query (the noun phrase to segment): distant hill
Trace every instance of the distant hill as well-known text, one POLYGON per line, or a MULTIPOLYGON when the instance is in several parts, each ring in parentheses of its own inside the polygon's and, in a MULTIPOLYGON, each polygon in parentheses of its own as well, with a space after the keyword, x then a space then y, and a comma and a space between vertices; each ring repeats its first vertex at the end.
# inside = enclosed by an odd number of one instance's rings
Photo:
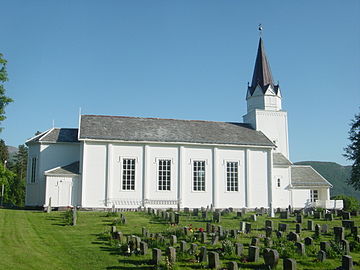
POLYGON ((333 162, 306 161, 297 162, 293 164, 300 165, 310 165, 317 171, 333 185, 333 187, 330 191, 331 196, 342 194, 355 197, 360 201, 360 191, 357 191, 348 184, 346 182, 347 179, 349 179, 351 172, 351 166, 343 166, 333 162))

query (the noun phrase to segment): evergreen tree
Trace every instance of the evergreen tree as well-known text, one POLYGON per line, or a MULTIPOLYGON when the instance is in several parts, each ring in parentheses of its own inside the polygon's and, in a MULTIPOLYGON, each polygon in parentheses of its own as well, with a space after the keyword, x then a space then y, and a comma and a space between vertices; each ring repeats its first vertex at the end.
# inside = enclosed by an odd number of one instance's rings
POLYGON ((28 148, 24 145, 19 145, 18 150, 14 157, 14 162, 12 167, 12 171, 16 174, 13 184, 10 191, 11 193, 11 197, 13 204, 17 205, 18 206, 23 206, 25 201, 25 192, 26 174, 27 166, 28 148))
POLYGON ((360 113, 356 115, 355 116, 351 123, 351 127, 349 131, 349 140, 352 142, 343 150, 345 150, 345 154, 344 155, 348 160, 352 160, 354 162, 352 166, 352 170, 350 180, 349 178, 348 183, 352 185, 356 190, 360 190, 360 113))
POLYGON ((3 165, 5 161, 8 161, 9 155, 8 149, 6 145, 4 140, 2 138, 0 141, 0 161, 3 165))
MULTIPOLYGON (((5 108, 9 103, 13 102, 13 100, 5 95, 5 88, 3 84, 5 82, 8 80, 6 68, 6 63, 8 62, 4 59, 2 54, 0 52, 0 122, 6 119, 5 114, 5 108)), ((0 128, 0 132, 1 130, 3 128, 0 128)))

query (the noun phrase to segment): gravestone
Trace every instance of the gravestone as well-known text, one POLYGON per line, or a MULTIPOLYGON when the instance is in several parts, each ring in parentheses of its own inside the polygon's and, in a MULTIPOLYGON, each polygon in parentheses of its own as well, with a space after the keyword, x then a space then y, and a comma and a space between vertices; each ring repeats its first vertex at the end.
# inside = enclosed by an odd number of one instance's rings
POLYGON ((355 226, 355 224, 354 220, 342 220, 342 226, 346 229, 350 229, 355 226))
POLYGON ((210 223, 206 223, 206 230, 209 234, 211 231, 211 224, 210 223))
POLYGON ((315 226, 315 237, 320 237, 320 226, 321 225, 317 224, 315 226))
POLYGON ((155 265, 160 265, 161 261, 161 250, 157 248, 153 248, 155 249, 152 249, 152 264, 155 265))
POLYGON ((75 205, 73 209, 72 221, 72 225, 75 226, 76 226, 77 222, 77 208, 75 205))
POLYGON ((267 266, 271 269, 277 268, 276 267, 279 261, 279 254, 277 250, 269 249, 268 248, 264 250, 263 256, 266 267, 267 266))
POLYGON ((256 214, 254 214, 250 216, 250 220, 254 222, 258 221, 257 220, 257 218, 256 214))
POLYGON ((296 216, 296 223, 303 223, 303 216, 299 214, 296 216))
POLYGON ((285 258, 283 261, 283 270, 296 270, 296 263, 295 259, 289 258, 285 258))
POLYGON ((52 208, 51 205, 51 197, 49 197, 49 201, 47 209, 47 213, 51 213, 52 208))
POLYGON ((320 250, 317 255, 317 259, 321 262, 324 262, 326 259, 326 252, 322 250, 320 250))
POLYGON ((306 237, 304 240, 305 245, 313 245, 313 238, 309 237, 306 237))
POLYGON ((207 240, 207 236, 206 232, 201 232, 201 243, 203 243, 204 244, 207 240))
POLYGON ((266 237, 272 237, 272 228, 270 227, 266 227, 265 229, 266 237))
POLYGON ((210 251, 212 252, 208 252, 208 259, 209 263, 208 264, 209 268, 214 269, 218 269, 220 268, 220 264, 219 255, 217 252, 210 251))
POLYGON ((257 262, 259 258, 260 248, 256 246, 250 246, 249 249, 249 253, 248 260, 251 262, 257 262))
POLYGON ((300 234, 301 232, 301 224, 296 224, 296 233, 300 234))
POLYGON ((307 230, 312 231, 314 230, 314 222, 312 220, 308 220, 307 225, 307 230))
POLYGON ((246 214, 247 210, 246 208, 242 208, 242 210, 241 211, 243 216, 246 214))
POLYGON ((237 212, 237 217, 240 218, 242 217, 242 212, 237 212))
POLYGON ((298 241, 300 241, 300 237, 297 233, 291 232, 287 235, 287 239, 290 241, 300 242, 298 241))
POLYGON ((190 209, 187 207, 184 208, 184 213, 189 214, 190 213, 190 209))
POLYGON ((205 248, 204 246, 200 248, 199 261, 200 263, 205 262, 206 264, 207 260, 207 251, 206 246, 205 248))
POLYGON ((340 241, 345 239, 344 236, 344 227, 335 227, 333 228, 334 232, 334 238, 335 242, 340 242, 340 241))
POLYGON ((140 254, 142 255, 146 255, 148 251, 148 246, 146 242, 142 241, 140 243, 140 254))
POLYGON ((171 246, 175 246, 177 243, 177 236, 175 235, 171 235, 170 238, 170 244, 171 246))
POLYGON ((223 227, 219 225, 217 229, 217 231, 219 235, 219 237, 223 237, 224 236, 224 232, 223 227))
POLYGON ((245 232, 245 228, 246 224, 245 222, 240 222, 240 232, 245 232))
POLYGON ((237 262, 233 261, 229 262, 228 263, 228 270, 238 270, 239 269, 238 266, 237 262))
POLYGON ((314 213, 314 218, 317 219, 321 219, 322 217, 322 212, 317 211, 315 212, 314 213))
POLYGON ((350 249, 349 242, 346 240, 342 240, 340 243, 342 250, 343 251, 345 255, 349 255, 350 253, 350 249))
POLYGON ((351 229, 351 233, 354 238, 356 238, 356 237, 359 233, 359 227, 355 226, 354 225, 351 229))
POLYGON ((324 234, 328 233, 329 227, 329 225, 327 224, 322 224, 321 227, 321 233, 325 233, 324 234))
POLYGON ((114 238, 118 240, 120 241, 118 242, 123 242, 124 241, 124 237, 122 232, 119 231, 114 233, 115 235, 115 237, 114 238))
POLYGON ((217 244, 219 240, 219 236, 215 234, 214 236, 213 234, 211 245, 216 245, 217 244))
POLYGON ((167 255, 169 262, 174 263, 176 262, 176 249, 173 247, 168 247, 166 252, 167 254, 167 255))
POLYGON ((284 211, 280 212, 280 219, 289 219, 289 212, 287 211, 284 211))
POLYGON ((188 227, 183 227, 183 231, 184 235, 187 235, 185 236, 189 235, 190 232, 188 227))
POLYGON ((239 257, 243 256, 242 255, 243 249, 243 244, 239 243, 235 243, 234 245, 235 249, 235 255, 239 257))
POLYGON ((202 214, 202 219, 204 220, 208 220, 208 212, 207 211, 203 211, 202 214))
POLYGON ((237 236, 237 230, 233 229, 231 230, 230 231, 230 235, 232 238, 236 238, 237 236))
POLYGON ((288 228, 288 224, 283 223, 279 223, 278 225, 278 229, 279 231, 286 232, 288 228))
POLYGON ((265 247, 270 248, 272 247, 273 243, 273 242, 271 237, 267 237, 264 239, 264 243, 265 247))
POLYGON ((213 215, 213 222, 216 223, 220 223, 221 221, 221 214, 218 212, 214 212, 213 215))
POLYGON ((199 212, 199 209, 198 208, 194 208, 193 211, 193 216, 198 216, 199 212))
POLYGON ((305 254, 305 246, 304 244, 300 242, 297 242, 295 243, 296 251, 300 256, 304 256, 305 254))
POLYGON ((273 227, 273 221, 271 220, 266 220, 265 223, 265 228, 268 227, 274 228, 273 227))
POLYGON ((342 215, 342 219, 345 220, 350 220, 351 219, 351 215, 350 212, 343 212, 342 215))
POLYGON ((345 270, 352 270, 353 268, 353 261, 352 257, 348 255, 344 255, 343 257, 342 255, 342 268, 340 269, 345 270))
POLYGON ((333 221, 333 214, 330 213, 326 213, 325 216, 325 220, 329 221, 333 221))
POLYGON ((180 222, 180 214, 179 213, 175 213, 175 223, 177 226, 180 222))
POLYGON ((283 232, 282 231, 278 231, 277 230, 276 235, 278 239, 283 237, 283 232))
POLYGON ((245 226, 245 233, 247 233, 247 234, 251 232, 251 223, 246 223, 245 226))
POLYGON ((180 241, 180 252, 185 253, 187 250, 187 242, 185 241, 180 241))
POLYGON ((260 241, 259 238, 253 237, 251 241, 251 246, 259 246, 260 241))
POLYGON ((142 235, 143 237, 147 237, 149 232, 148 231, 145 227, 142 227, 142 235))

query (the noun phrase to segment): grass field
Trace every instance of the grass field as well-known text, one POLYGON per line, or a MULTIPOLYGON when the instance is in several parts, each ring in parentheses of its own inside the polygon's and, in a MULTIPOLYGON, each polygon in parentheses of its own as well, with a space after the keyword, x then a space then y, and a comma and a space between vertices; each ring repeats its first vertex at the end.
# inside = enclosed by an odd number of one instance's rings
MULTIPOLYGON (((133 255, 129 256, 123 256, 119 249, 108 240, 110 226, 116 218, 108 216, 105 212, 78 212, 78 221, 76 226, 67 226, 64 217, 64 212, 53 212, 49 214, 38 211, 32 211, 0 209, 0 255, 1 269, 156 269, 148 263, 152 252, 144 256, 133 255)), ((151 233, 160 233, 167 235, 175 232, 177 228, 169 225, 161 220, 151 217, 144 213, 126 212, 127 224, 118 226, 118 230, 122 231, 125 235, 135 234, 141 236, 142 227, 146 227, 151 233)), ((341 258, 329 259, 322 263, 317 262, 316 257, 319 242, 334 239, 331 234, 321 235, 321 239, 316 240, 313 248, 308 250, 307 256, 294 255, 297 262, 297 269, 334 269, 341 265, 341 258)), ((240 234, 236 241, 244 244, 244 254, 248 255, 248 246, 253 236, 262 236, 266 233, 263 229, 266 217, 260 217, 253 224, 254 231, 248 235, 240 234)), ((242 258, 236 258, 232 254, 221 258, 225 267, 227 261, 236 260, 243 269, 261 269, 263 262, 262 258, 256 263, 248 263, 242 258)), ((198 263, 194 263, 192 258, 178 254, 179 262, 176 263, 175 268, 180 269, 198 269, 203 266, 198 263)), ((192 228, 206 228, 205 222, 199 218, 188 216, 181 216, 181 226, 187 226, 191 224, 192 228)), ((221 225, 226 229, 239 228, 239 220, 233 213, 222 218, 221 225)), ((282 220, 275 217, 275 229, 279 222, 288 223, 291 231, 295 229, 294 217, 290 220, 282 220)), ((328 223, 332 232, 332 227, 341 225, 341 220, 337 219, 331 223, 314 219, 315 224, 328 223)), ((350 253, 357 265, 354 269, 359 269, 360 257, 360 251, 350 253)), ((301 234, 302 239, 308 236, 313 236, 313 232, 304 230, 301 234)), ((221 243, 214 247, 207 244, 208 249, 214 249, 221 248, 221 243)), ((352 242, 350 231, 346 230, 347 239, 352 242)), ((356 217, 354 222, 359 226, 360 217, 356 217)), ((282 260, 279 261, 278 269, 282 269, 282 260)), ((302 227, 306 227, 306 218, 302 227)), ((261 248, 265 244, 261 241, 261 248)), ((203 245, 197 242, 199 247, 203 245)))

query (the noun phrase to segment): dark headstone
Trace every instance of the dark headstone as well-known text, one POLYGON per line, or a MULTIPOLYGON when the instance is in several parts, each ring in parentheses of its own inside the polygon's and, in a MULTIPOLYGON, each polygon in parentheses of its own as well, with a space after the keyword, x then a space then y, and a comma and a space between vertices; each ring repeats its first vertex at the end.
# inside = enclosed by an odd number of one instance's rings
POLYGON ((286 232, 288 228, 288 224, 284 223, 279 223, 278 226, 278 230, 284 232, 286 232))
POLYGON ((161 250, 156 248, 152 249, 152 264, 155 265, 160 265, 161 261, 161 250))
POLYGON ((216 245, 217 244, 219 240, 219 236, 215 234, 216 235, 213 235, 211 243, 211 245, 216 245))
POLYGON ((320 237, 320 226, 321 225, 317 224, 315 226, 315 235, 316 237, 320 237))
POLYGON ((273 227, 273 221, 271 220, 266 220, 265 223, 265 228, 268 227, 274 228, 273 227))
POLYGON ((194 254, 198 251, 197 250, 198 245, 194 243, 191 243, 189 252, 190 254, 194 254))
POLYGON ((312 220, 308 220, 307 225, 307 230, 312 231, 314 230, 314 224, 312 220))
POLYGON ((203 243, 204 244, 207 240, 207 233, 205 232, 201 232, 201 243, 203 243))
POLYGON ((285 258, 283 261, 283 270, 296 270, 296 261, 293 259, 289 258, 285 258))
POLYGON ((251 241, 251 246, 259 246, 260 241, 259 238, 253 237, 251 241))
POLYGON ((350 220, 351 219, 351 215, 350 212, 343 212, 342 215, 343 220, 350 220))
POLYGON ((300 242, 298 241, 300 241, 300 237, 297 233, 291 232, 287 235, 287 239, 290 241, 300 242))
POLYGON ((187 207, 184 208, 184 213, 189 214, 190 213, 190 209, 187 207))
POLYGON ((202 219, 204 220, 208 220, 208 212, 207 211, 203 211, 202 214, 202 219))
POLYGON ((234 245, 235 249, 235 255, 239 257, 243 256, 242 255, 243 249, 243 244, 239 243, 235 243, 234 245))
POLYGON ((146 242, 142 241, 140 243, 140 254, 142 255, 146 255, 148 251, 148 246, 146 242))
POLYGON ((319 262, 324 262, 326 259, 326 252, 322 250, 320 250, 317 255, 317 260, 318 258, 319 262))
POLYGON ((281 231, 277 231, 276 234, 277 238, 282 238, 283 236, 283 232, 281 231))
POLYGON ((305 254, 305 245, 303 243, 297 242, 295 243, 296 251, 299 255, 304 256, 305 254))
POLYGON ((166 251, 166 252, 169 262, 173 263, 176 262, 176 249, 173 247, 168 247, 166 251))
POLYGON ((256 214, 254 214, 250 216, 250 220, 254 222, 258 221, 257 220, 257 218, 256 214))
POLYGON ((250 262, 257 262, 259 258, 259 255, 260 251, 259 247, 255 246, 250 246, 249 249, 249 254, 248 258, 250 262))
POLYGON ((355 239, 356 237, 359 233, 359 227, 355 226, 354 225, 351 229, 351 234, 352 234, 355 239))
POLYGON ((209 234, 211 231, 211 224, 210 223, 206 223, 206 230, 209 234))
POLYGON ((245 233, 250 233, 251 231, 251 223, 245 223, 245 233))
POLYGON ((290 211, 283 211, 281 212, 280 213, 280 218, 283 219, 289 219, 289 215, 290 217, 289 212, 290 211))
POLYGON ((209 268, 214 269, 218 269, 220 268, 220 264, 219 255, 217 252, 208 252, 208 259, 209 263, 208 264, 209 268))
POLYGON ((325 216, 325 220, 329 221, 333 221, 333 214, 330 213, 326 213, 325 216))
POLYGON ((278 254, 277 250, 269 249, 265 249, 263 254, 264 260, 266 266, 270 267, 270 269, 274 269, 277 265, 279 261, 279 252, 278 254))
POLYGON ((204 246, 200 248, 199 261, 200 263, 205 262, 207 262, 207 251, 206 246, 205 248, 204 246))
POLYGON ((193 211, 193 216, 198 216, 199 212, 199 209, 198 208, 194 208, 193 211))
POLYGON ((296 233, 299 234, 301 233, 301 224, 296 224, 296 233))
POLYGON ((272 228, 270 227, 266 227, 265 229, 266 237, 271 237, 272 235, 272 228))
POLYGON ((322 212, 317 211, 315 212, 314 213, 314 218, 317 219, 321 219, 322 217, 322 212))
POLYGON ((238 266, 237 262, 233 261, 229 262, 228 263, 228 268, 226 269, 231 270, 238 270, 239 269, 238 266))
POLYGON ((350 249, 349 242, 346 240, 342 240, 340 243, 342 250, 345 255, 349 255, 350 253, 350 249))
POLYGON ((237 217, 240 218, 242 217, 242 212, 237 212, 237 217))
POLYGON ((175 213, 175 224, 177 224, 177 226, 180 222, 180 214, 179 213, 175 213))
POLYGON ((218 212, 214 212, 213 215, 213 222, 218 223, 222 222, 221 221, 221 214, 218 212))
POLYGON ((344 236, 344 227, 334 227, 333 230, 334 228, 334 232, 335 242, 340 242, 340 241, 345 239, 344 236))
POLYGON ((350 229, 355 226, 355 224, 354 220, 342 220, 342 226, 346 229, 350 229))
POLYGON ((353 261, 352 257, 348 255, 344 255, 343 257, 342 255, 342 268, 340 269, 345 270, 352 270, 353 268, 353 261))
POLYGON ((312 245, 313 243, 313 238, 309 237, 306 237, 304 240, 305 245, 312 245))
POLYGON ((325 251, 323 252, 327 252, 330 248, 330 243, 326 241, 322 241, 321 243, 320 241, 320 250, 325 251))

